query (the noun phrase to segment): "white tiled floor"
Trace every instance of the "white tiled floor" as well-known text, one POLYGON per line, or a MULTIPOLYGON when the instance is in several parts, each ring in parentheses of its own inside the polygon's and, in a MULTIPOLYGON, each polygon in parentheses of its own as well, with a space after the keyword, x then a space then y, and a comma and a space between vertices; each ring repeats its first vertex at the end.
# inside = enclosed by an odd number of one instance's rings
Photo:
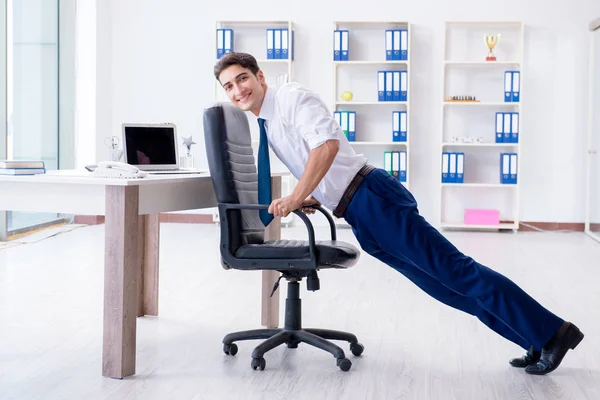
MULTIPOLYGON (((0 250, 0 399, 363 399, 600 399, 600 245, 581 233, 445 233, 461 250, 511 278, 547 307, 578 325, 587 336, 576 350, 568 354, 558 371, 544 377, 533 377, 509 366, 507 360, 522 353, 520 349, 499 337, 472 317, 437 303, 392 269, 364 254, 356 267, 345 271, 322 271, 320 292, 308 292, 302 283, 303 325, 353 331, 366 347, 361 358, 350 357, 354 364, 348 373, 340 372, 330 354, 304 345, 294 350, 281 347, 266 354, 266 371, 251 371, 249 358, 256 342, 240 343, 236 357, 224 356, 221 344, 222 335, 235 330, 259 328, 260 273, 222 270, 218 261, 218 226, 209 225, 161 224, 160 316, 138 318, 137 374, 121 381, 101 377, 104 225, 84 227, 31 244, 24 244, 0 250)), ((307 237, 301 227, 282 230, 284 238, 307 237)), ((357 244, 349 230, 339 230, 339 239, 357 244)), ((327 238, 327 229, 317 228, 318 238, 327 238)))

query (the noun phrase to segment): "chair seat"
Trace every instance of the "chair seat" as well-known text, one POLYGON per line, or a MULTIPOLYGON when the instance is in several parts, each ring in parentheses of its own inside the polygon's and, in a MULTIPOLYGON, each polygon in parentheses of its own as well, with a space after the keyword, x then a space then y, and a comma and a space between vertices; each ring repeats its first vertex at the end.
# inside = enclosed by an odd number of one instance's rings
MULTIPOLYGON (((301 259, 310 257, 309 248, 309 242, 304 240, 276 240, 274 241, 267 241, 262 244, 249 244, 240 246, 235 253, 235 258, 250 259, 301 259)), ((341 241, 315 241, 317 252, 317 262, 320 268, 347 268, 356 264, 359 258, 360 251, 354 246, 348 243, 341 241)))

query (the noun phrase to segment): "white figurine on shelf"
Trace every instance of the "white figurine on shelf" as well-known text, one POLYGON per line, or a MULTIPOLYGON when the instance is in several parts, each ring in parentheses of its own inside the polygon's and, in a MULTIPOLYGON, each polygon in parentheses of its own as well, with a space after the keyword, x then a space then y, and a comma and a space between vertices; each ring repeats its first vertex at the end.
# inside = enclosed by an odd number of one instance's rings
POLYGON ((186 155, 180 157, 180 167, 183 168, 194 168, 194 160, 192 155, 191 154, 191 146, 197 143, 192 140, 192 136, 190 134, 190 136, 186 138, 182 138, 183 140, 183 145, 185 146, 186 150, 186 155))
POLYGON ((190 157, 191 155, 191 146, 197 143, 192 140, 192 136, 190 134, 190 136, 186 138, 182 138, 183 140, 183 144, 186 148, 186 156, 190 157))

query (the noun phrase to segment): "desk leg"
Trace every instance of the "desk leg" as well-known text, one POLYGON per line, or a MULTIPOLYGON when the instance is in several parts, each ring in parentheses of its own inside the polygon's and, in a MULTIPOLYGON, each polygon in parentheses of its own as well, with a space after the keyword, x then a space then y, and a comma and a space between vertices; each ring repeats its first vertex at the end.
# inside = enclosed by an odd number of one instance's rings
POLYGON ((106 186, 105 251, 104 304, 103 352, 102 375, 108 377, 121 378, 135 374, 136 348, 137 283, 139 273, 138 244, 138 218, 139 186, 106 186))
POLYGON ((160 231, 159 214, 152 214, 148 215, 140 215, 138 221, 139 226, 138 255, 138 316, 150 315, 154 316, 158 316, 158 297, 159 275, 159 245, 160 231))
MULTIPOLYGON (((278 271, 262 271, 262 310, 261 321, 262 325, 268 328, 274 328, 278 327, 279 319, 279 312, 280 294, 282 286, 273 294, 273 297, 269 297, 273 287, 280 275, 278 271)), ((265 240, 276 240, 281 238, 281 218, 277 217, 271 222, 265 230, 265 240)), ((276 199, 281 197, 282 177, 271 177, 272 198, 276 199)))

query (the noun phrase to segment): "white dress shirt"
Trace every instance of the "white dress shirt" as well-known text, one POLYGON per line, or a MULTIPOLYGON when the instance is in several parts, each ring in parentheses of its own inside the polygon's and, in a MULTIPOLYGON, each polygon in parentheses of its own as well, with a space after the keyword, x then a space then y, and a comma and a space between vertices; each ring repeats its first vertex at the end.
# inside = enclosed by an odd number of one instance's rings
POLYGON ((356 154, 346 138, 343 131, 325 104, 318 95, 297 83, 292 82, 276 87, 268 87, 260 110, 259 117, 265 119, 268 140, 270 148, 295 177, 299 180, 303 174, 311 150, 318 147, 328 140, 333 139, 339 140, 339 150, 331 167, 313 192, 312 195, 330 210, 335 210, 343 194, 350 182, 367 160, 362 154, 356 154))

